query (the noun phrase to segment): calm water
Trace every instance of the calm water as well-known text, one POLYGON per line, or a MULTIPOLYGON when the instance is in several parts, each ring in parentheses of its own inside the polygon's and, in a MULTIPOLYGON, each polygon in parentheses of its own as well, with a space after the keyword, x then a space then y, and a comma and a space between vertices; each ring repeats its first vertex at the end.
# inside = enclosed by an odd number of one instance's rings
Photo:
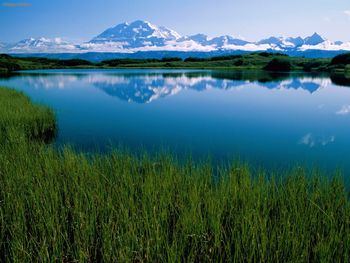
POLYGON ((57 113, 59 129, 57 145, 68 143, 84 151, 108 151, 111 145, 122 145, 136 151, 141 148, 151 151, 161 148, 165 148, 182 156, 191 153, 194 157, 205 158, 209 155, 216 161, 229 160, 239 157, 252 163, 269 167, 282 167, 296 164, 313 165, 328 169, 342 168, 350 176, 350 91, 345 80, 320 76, 283 75, 273 76, 265 73, 253 72, 242 72, 230 73, 226 72, 162 70, 57 70, 23 73, 0 79, 0 84, 23 91, 35 101, 51 106, 57 113))

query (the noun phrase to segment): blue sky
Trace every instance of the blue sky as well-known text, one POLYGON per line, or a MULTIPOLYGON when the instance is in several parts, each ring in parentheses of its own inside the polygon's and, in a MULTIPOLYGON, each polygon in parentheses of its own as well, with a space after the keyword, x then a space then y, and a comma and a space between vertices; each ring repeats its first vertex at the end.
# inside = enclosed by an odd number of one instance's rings
POLYGON ((350 41, 350 0, 344 0, 127 0, 37 0, 24 0, 20 1, 0 0, 0 42, 12 42, 31 37, 62 37, 68 40, 79 42, 89 40, 106 29, 122 22, 140 19, 171 28, 183 35, 199 33, 203 33, 213 36, 227 34, 235 36, 241 36, 248 40, 256 40, 273 35, 296 36, 306 36, 317 32, 329 39, 334 40, 350 41))

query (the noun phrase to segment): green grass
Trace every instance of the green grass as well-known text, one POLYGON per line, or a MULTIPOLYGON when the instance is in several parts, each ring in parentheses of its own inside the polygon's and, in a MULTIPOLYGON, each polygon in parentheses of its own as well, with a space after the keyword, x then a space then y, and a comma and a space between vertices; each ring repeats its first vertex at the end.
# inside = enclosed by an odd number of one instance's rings
POLYGON ((10 136, 11 133, 16 133, 16 137, 18 134, 34 139, 40 139, 49 140, 54 136, 56 129, 54 113, 46 107, 41 105, 33 105, 29 99, 25 95, 14 90, 5 89, 0 87, 0 131, 2 135, 10 136))
MULTIPOLYGON (((116 151, 108 155, 89 155, 79 154, 68 148, 60 151, 37 140, 33 141, 26 136, 10 137, 3 136, 0 142, 0 249, 1 261, 20 262, 240 262, 350 262, 350 208, 348 194, 341 179, 327 179, 317 172, 309 173, 300 168, 275 175, 264 171, 253 171, 249 166, 239 163, 219 168, 211 166, 209 162, 179 164, 174 157, 166 154, 151 156, 141 153, 137 156, 124 151, 116 151)), ((5 112, 12 111, 8 104, 14 97, 14 107, 29 101, 13 91, 1 90, 0 98, 8 97, 0 103, 0 118, 7 118, 5 112)), ((18 117, 12 126, 20 128, 16 135, 24 131, 26 135, 36 125, 17 125, 18 117)), ((43 117, 42 122, 48 123, 46 114, 38 114, 43 117)), ((22 111, 23 119, 27 119, 27 111, 22 111)))

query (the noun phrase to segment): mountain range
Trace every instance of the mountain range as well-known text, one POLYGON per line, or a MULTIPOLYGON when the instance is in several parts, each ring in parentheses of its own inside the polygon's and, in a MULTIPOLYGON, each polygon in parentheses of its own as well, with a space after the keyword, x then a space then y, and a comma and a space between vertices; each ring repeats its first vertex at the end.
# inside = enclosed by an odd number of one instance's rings
POLYGON ((316 33, 306 38, 298 37, 271 37, 255 42, 245 40, 226 35, 212 38, 202 34, 197 34, 189 36, 182 36, 174 30, 164 27, 154 25, 146 21, 139 20, 131 23, 123 23, 108 29, 103 32, 89 41, 84 43, 76 44, 70 43, 59 38, 50 39, 45 37, 37 38, 30 38, 11 44, 0 43, 0 53, 17 54, 23 56, 30 54, 35 54, 39 56, 48 55, 61 58, 62 56, 56 54, 64 54, 68 58, 79 56, 90 53, 111 53, 118 57, 135 57, 135 54, 150 52, 146 57, 171 55, 174 52, 182 52, 182 56, 197 54, 199 56, 208 56, 208 54, 219 54, 237 52, 255 52, 259 51, 280 52, 286 53, 292 55, 298 55, 305 54, 309 56, 317 54, 322 57, 341 52, 350 51, 350 42, 332 41, 326 39, 316 33))

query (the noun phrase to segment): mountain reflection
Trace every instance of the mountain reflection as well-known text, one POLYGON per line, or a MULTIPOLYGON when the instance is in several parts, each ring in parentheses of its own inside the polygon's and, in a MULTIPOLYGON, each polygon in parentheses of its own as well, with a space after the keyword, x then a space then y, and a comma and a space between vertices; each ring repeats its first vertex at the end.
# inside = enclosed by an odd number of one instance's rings
MULTIPOLYGON (((334 82, 334 78, 329 78, 329 76, 288 74, 272 74, 267 72, 251 71, 239 72, 241 71, 164 71, 142 71, 94 71, 90 72, 86 71, 77 72, 35 73, 26 73, 13 76, 13 78, 18 79, 32 87, 49 89, 56 88, 62 89, 75 83, 78 85, 85 83, 97 88, 110 96, 116 97, 124 101, 139 103, 150 103, 156 100, 177 94, 182 91, 187 90, 192 90, 202 92, 213 89, 226 90, 249 88, 253 86, 264 88, 270 90, 296 90, 305 91, 312 94, 334 82)), ((335 79, 343 84, 344 80, 335 79)))
POLYGON ((212 89, 227 90, 242 88, 247 88, 255 84, 260 87, 276 90, 304 90, 311 94, 322 88, 326 87, 331 84, 330 78, 294 77, 289 76, 291 75, 279 76, 278 80, 270 79, 268 82, 266 78, 260 79, 253 76, 242 78, 236 78, 232 75, 213 73, 209 72, 205 73, 193 73, 170 74, 144 75, 114 76, 109 76, 104 81, 102 77, 98 78, 90 79, 91 83, 96 87, 103 91, 107 94, 125 101, 139 103, 149 103, 161 98, 173 95, 185 90, 193 90, 201 92, 212 89))

